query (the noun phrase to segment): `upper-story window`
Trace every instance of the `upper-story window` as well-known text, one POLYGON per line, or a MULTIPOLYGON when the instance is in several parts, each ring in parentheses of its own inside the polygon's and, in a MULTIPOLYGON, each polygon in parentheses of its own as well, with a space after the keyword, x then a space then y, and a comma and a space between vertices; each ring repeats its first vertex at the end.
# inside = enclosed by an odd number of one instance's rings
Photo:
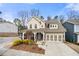
POLYGON ((49 24, 48 23, 47 28, 49 28, 49 24))
POLYGON ((43 27, 43 25, 40 26, 43 27))
POLYGON ((32 24, 30 24, 30 28, 32 28, 32 24))
POLYGON ((49 27, 51 29, 58 29, 58 25, 56 24, 50 24, 49 27))
POLYGON ((37 24, 35 24, 35 28, 37 28, 37 24))

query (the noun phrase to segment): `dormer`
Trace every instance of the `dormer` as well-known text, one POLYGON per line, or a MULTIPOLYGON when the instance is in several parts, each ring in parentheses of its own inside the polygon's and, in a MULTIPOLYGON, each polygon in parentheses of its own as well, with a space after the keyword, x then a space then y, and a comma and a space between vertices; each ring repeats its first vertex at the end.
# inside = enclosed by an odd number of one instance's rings
POLYGON ((58 24, 49 24, 49 29, 58 29, 58 24))

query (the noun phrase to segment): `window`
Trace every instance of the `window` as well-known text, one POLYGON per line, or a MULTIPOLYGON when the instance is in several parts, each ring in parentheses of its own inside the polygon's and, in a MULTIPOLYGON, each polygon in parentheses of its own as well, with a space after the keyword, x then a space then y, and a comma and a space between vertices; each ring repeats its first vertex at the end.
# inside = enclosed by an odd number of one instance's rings
POLYGON ((58 25, 56 24, 50 24, 50 29, 58 29, 58 25))
POLYGON ((47 40, 49 40, 49 35, 47 35, 47 40))
POLYGON ((53 26, 54 28, 54 25, 53 26))
POLYGON ((52 27, 52 24, 50 24, 50 27, 52 27))
POLYGON ((30 28, 32 28, 32 24, 30 24, 30 28))
POLYGON ((53 35, 51 35, 51 39, 53 42, 53 35))
POLYGON ((48 23, 47 28, 49 28, 49 24, 48 23))
POLYGON ((43 26, 44 25, 40 26, 43 27, 43 26))
POLYGON ((37 28, 37 24, 35 24, 35 28, 37 28))
POLYGON ((59 35, 59 41, 61 41, 61 35, 59 35))

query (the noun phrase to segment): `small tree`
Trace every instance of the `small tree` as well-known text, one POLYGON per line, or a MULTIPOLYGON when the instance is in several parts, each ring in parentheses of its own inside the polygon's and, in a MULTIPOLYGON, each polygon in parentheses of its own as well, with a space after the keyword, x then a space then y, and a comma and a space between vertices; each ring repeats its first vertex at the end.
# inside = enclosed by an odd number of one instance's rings
POLYGON ((72 19, 78 20, 79 18, 79 12, 74 10, 70 10, 67 12, 67 16, 69 20, 74 20, 72 19))
POLYGON ((44 17, 42 16, 39 17, 42 19, 44 19, 44 17))
POLYGON ((51 16, 49 16, 48 15, 47 20, 51 20, 51 16))

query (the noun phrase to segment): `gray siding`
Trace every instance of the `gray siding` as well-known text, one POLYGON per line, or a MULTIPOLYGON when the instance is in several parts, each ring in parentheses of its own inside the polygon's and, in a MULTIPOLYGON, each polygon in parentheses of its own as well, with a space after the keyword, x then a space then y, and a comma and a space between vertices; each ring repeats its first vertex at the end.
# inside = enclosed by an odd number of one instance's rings
POLYGON ((66 22, 62 25, 66 28, 66 30, 69 32, 74 32, 74 25, 70 23, 66 22))
POLYGON ((67 31, 65 37, 66 35, 66 41, 72 42, 76 43, 74 42, 77 42, 77 36, 78 35, 74 34, 74 24, 73 24, 66 22, 62 25, 66 28, 67 31))

